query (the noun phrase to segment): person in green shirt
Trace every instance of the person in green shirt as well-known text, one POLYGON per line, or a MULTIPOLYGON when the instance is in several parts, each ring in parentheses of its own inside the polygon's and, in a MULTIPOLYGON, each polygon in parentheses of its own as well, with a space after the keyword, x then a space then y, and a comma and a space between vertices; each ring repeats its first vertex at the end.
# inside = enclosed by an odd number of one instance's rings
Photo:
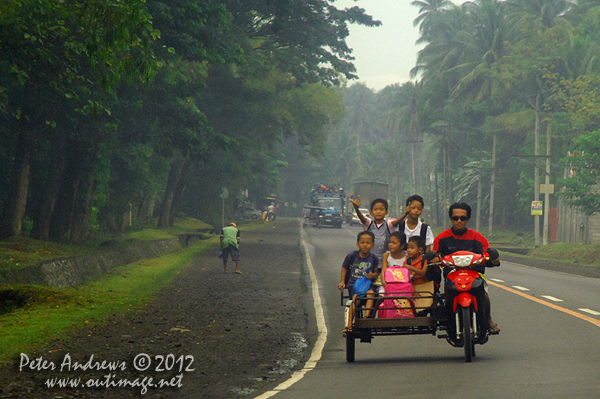
POLYGON ((223 228, 220 238, 221 247, 222 251, 222 257, 224 269, 224 274, 228 273, 227 272, 227 266, 228 256, 231 255, 231 259, 235 262, 236 267, 235 274, 242 274, 239 267, 240 263, 239 245, 240 237, 240 232, 235 223, 231 222, 229 225, 223 228))

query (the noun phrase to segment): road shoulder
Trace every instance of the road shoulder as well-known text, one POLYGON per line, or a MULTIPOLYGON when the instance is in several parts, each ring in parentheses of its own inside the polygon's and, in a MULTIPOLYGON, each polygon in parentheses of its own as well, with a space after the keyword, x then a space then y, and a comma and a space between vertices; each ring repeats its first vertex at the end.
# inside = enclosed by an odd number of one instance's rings
MULTIPOLYGON (((242 275, 235 274, 233 263, 229 267, 229 273, 224 275, 221 260, 216 257, 217 248, 197 257, 191 265, 181 272, 172 284, 158 293, 154 301, 126 315, 116 315, 104 323, 91 326, 27 355, 31 359, 42 357, 59 366, 67 355, 74 361, 87 362, 93 354, 94 361, 123 361, 127 369, 113 371, 113 380, 149 377, 168 380, 182 374, 181 386, 150 388, 144 396, 150 398, 187 397, 227 399, 241 395, 257 395, 285 381, 306 359, 310 345, 309 320, 305 307, 307 292, 305 286, 298 220, 281 218, 263 229, 242 232, 240 245, 242 275), (172 354, 177 359, 187 356, 194 361, 191 366, 195 371, 181 372, 175 368, 168 371, 156 371, 157 360, 172 354), (151 367, 143 372, 132 367, 134 359, 140 354, 147 354, 152 361, 151 367)), ((139 397, 141 387, 47 388, 44 384, 48 378, 74 378, 103 380, 107 370, 18 370, 19 360, 15 359, 14 365, 0 369, 1 398, 82 397, 86 398, 139 397)))

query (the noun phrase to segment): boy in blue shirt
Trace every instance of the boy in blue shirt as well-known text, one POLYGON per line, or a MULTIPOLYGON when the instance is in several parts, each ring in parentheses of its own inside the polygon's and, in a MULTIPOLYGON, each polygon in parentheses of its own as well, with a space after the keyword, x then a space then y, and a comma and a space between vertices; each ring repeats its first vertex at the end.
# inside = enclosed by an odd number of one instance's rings
MULTIPOLYGON (((357 237, 357 244, 358 250, 350 252, 346 257, 342 265, 341 272, 341 279, 338 285, 338 290, 348 289, 349 297, 354 299, 356 293, 354 289, 354 283, 359 279, 364 276, 373 281, 379 276, 378 260, 376 256, 370 252, 375 244, 375 239, 374 234, 370 231, 361 231, 357 237)), ((351 330, 354 308, 354 302, 351 306, 345 332, 351 330)), ((370 289, 368 293, 374 293, 370 289)))

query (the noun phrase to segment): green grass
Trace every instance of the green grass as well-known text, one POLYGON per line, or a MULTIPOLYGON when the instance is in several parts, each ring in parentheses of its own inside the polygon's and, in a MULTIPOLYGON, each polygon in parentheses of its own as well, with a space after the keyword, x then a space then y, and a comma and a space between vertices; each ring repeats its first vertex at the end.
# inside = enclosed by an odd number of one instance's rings
POLYGON ((92 252, 98 249, 90 246, 63 244, 52 242, 41 241, 23 237, 12 237, 0 242, 0 272, 6 272, 28 266, 39 262, 45 260, 59 257, 77 255, 92 252))
MULTIPOLYGON (((109 239, 108 237, 86 242, 81 245, 65 244, 47 241, 43 241, 22 237, 13 237, 0 242, 0 272, 8 272, 31 265, 35 264, 41 261, 60 257, 78 255, 103 250, 98 244, 109 239)), ((172 227, 161 229, 147 227, 136 231, 132 231, 114 240, 123 246, 138 241, 146 241, 169 238, 185 233, 194 232, 200 229, 211 229, 211 226, 197 219, 188 218, 177 220, 172 227)))
POLYGON ((108 275, 100 279, 78 287, 62 289, 39 286, 16 286, 6 287, 4 291, 11 290, 25 299, 25 306, 0 316, 0 364, 6 364, 22 353, 26 353, 57 338, 65 336, 69 332, 117 315, 121 315, 138 307, 143 303, 151 299, 153 294, 170 283, 173 279, 197 254, 214 246, 219 238, 215 237, 183 250, 157 258, 139 261, 132 264, 116 268, 108 275))
MULTIPOLYGON (((89 325, 101 323, 108 318, 124 314, 139 307, 145 302, 149 301, 156 292, 169 284, 182 269, 188 265, 197 254, 212 248, 220 240, 216 235, 209 239, 201 241, 185 249, 153 259, 141 260, 131 264, 115 268, 105 276, 90 283, 70 288, 61 288, 27 285, 0 286, 0 365, 7 364, 23 353, 27 353, 58 338, 66 336, 69 332, 84 328, 89 325)), ((66 256, 90 252, 90 247, 71 246, 26 239, 16 238, 0 243, 18 242, 19 246, 17 252, 27 261, 34 263, 41 258, 36 252, 41 248, 49 251, 48 257, 66 256)), ((198 220, 189 219, 177 223, 174 227, 166 229, 144 229, 129 234, 117 240, 123 243, 172 237, 180 234, 212 227, 198 220)), ((249 223, 239 227, 243 230, 251 230, 268 227, 266 223, 249 223)), ((9 248, 0 246, 0 253, 4 253, 9 248)))
POLYGON ((212 229, 213 227, 197 219, 191 218, 177 220, 174 224, 174 226, 162 229, 146 227, 138 231, 131 232, 117 239, 118 242, 125 242, 133 240, 140 241, 156 240, 159 239, 170 238, 177 235, 187 233, 194 232, 205 229, 212 229))
POLYGON ((546 246, 541 246, 530 251, 528 255, 530 257, 552 260, 556 260, 587 265, 595 265, 600 266, 600 245, 590 245, 574 243, 553 243, 546 246))

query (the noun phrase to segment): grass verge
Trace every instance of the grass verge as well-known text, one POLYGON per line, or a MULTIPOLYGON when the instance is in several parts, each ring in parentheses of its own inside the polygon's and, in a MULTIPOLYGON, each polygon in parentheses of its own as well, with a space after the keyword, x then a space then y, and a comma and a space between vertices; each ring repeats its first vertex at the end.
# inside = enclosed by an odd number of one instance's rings
POLYGON ((179 272, 192 261, 196 255, 214 246, 219 241, 217 236, 188 248, 158 258, 142 260, 129 265, 116 268, 108 275, 90 283, 73 288, 62 289, 39 286, 7 286, 5 290, 12 290, 25 301, 23 306, 0 317, 0 365, 4 365, 11 361, 21 353, 26 353, 57 338, 63 337, 69 332, 117 315, 121 315, 138 307, 143 303, 151 299, 153 294, 170 283, 179 272))
MULTIPOLYGON (((0 242, 0 272, 8 273, 14 270, 38 263, 45 260, 100 251, 105 249, 98 245, 103 241, 109 240, 109 237, 100 238, 96 240, 85 242, 79 245, 58 243, 49 241, 42 241, 24 237, 12 237, 0 242)), ((139 227, 113 240, 120 245, 128 245, 133 242, 156 240, 175 237, 180 234, 188 233, 204 229, 209 229, 213 227, 197 219, 189 218, 175 220, 174 227, 164 228, 139 227)))
POLYGON ((551 244, 533 249, 529 251, 528 256, 533 258, 542 259, 555 260, 578 264, 600 266, 600 245, 593 245, 573 243, 551 243, 551 244))

